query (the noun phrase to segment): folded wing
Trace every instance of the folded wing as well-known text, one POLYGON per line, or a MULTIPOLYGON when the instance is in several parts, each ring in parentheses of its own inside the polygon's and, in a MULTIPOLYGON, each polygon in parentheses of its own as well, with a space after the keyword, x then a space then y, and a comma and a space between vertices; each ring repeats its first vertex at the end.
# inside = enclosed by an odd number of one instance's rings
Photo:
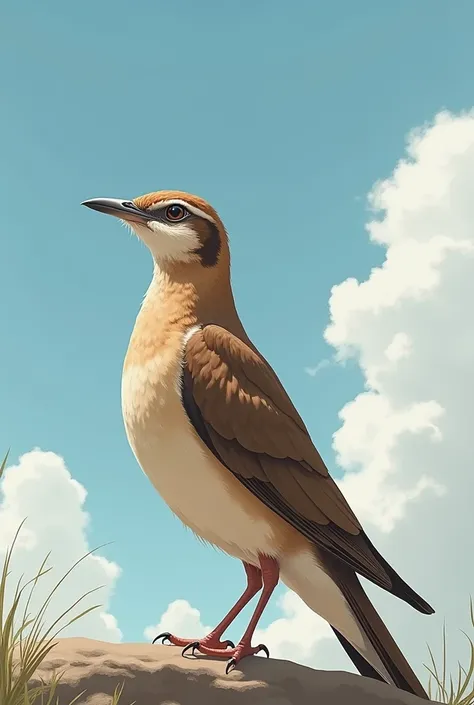
POLYGON ((335 482, 330 476, 301 419, 275 373, 264 359, 241 340, 222 327, 209 325, 194 333, 187 342, 184 357, 182 384, 183 403, 192 424, 203 441, 229 471, 261 501, 317 546, 328 551, 361 575, 403 599, 420 611, 431 613, 433 609, 405 583, 374 548, 335 482))

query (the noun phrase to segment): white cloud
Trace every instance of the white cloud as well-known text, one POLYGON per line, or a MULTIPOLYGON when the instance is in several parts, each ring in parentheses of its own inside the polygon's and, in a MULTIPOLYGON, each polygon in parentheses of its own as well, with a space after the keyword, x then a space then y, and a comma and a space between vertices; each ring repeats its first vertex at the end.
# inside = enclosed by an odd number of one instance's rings
MULTIPOLYGON (((423 678, 422 663, 427 658, 425 643, 440 644, 441 623, 445 616, 452 632, 468 626, 468 598, 474 587, 474 565, 472 553, 474 477, 473 472, 474 374, 474 113, 456 116, 443 111, 434 121, 409 135, 406 157, 399 162, 390 178, 377 184, 368 198, 376 217, 366 226, 371 240, 385 248, 385 261, 362 283, 352 278, 332 288, 330 302, 330 323, 324 335, 340 360, 355 358, 365 378, 366 388, 340 411, 341 426, 334 436, 334 448, 344 475, 339 484, 377 546, 398 571, 437 609, 437 616, 425 617, 389 595, 368 585, 368 590, 405 653, 423 678)), ((320 667, 348 667, 335 640, 329 641, 324 627, 293 594, 287 593, 280 604, 284 615, 258 635, 268 641, 275 655, 284 656, 320 667)), ((453 658, 462 657, 454 649, 453 658)))
POLYGON ((291 660, 306 665, 314 665, 314 649, 321 641, 332 637, 333 633, 328 624, 308 608, 298 596, 291 591, 287 591, 276 601, 283 615, 264 629, 258 629, 255 634, 254 644, 264 643, 268 646, 272 657, 291 660))
MULTIPOLYGON (((73 564, 93 548, 88 544, 87 531, 89 516, 84 508, 87 492, 81 484, 73 479, 62 458, 54 453, 34 450, 20 457, 18 464, 7 468, 0 486, 0 564, 22 519, 27 520, 19 535, 13 558, 7 607, 11 604, 12 589, 22 574, 29 580, 36 573, 47 553, 51 551, 51 556, 47 564, 53 568, 49 574, 41 578, 31 608, 32 615, 49 591, 73 564)), ((99 586, 104 587, 79 604, 76 613, 94 604, 103 604, 101 608, 90 613, 63 632, 63 636, 83 636, 112 641, 120 641, 122 635, 118 627, 115 617, 107 611, 109 600, 120 572, 119 566, 95 552, 79 564, 57 592, 46 620, 57 617, 84 593, 99 586)))
POLYGON ((392 340, 385 350, 384 354, 387 360, 391 363, 396 363, 400 360, 410 355, 411 351, 411 341, 407 334, 399 332, 394 335, 392 340))
POLYGON ((201 638, 210 632, 212 628, 202 624, 200 612, 198 609, 192 607, 188 601, 183 599, 178 599, 169 604, 166 610, 157 624, 146 627, 144 631, 144 635, 147 640, 152 640, 161 633, 166 631, 184 638, 188 636, 191 638, 201 638))
POLYGON ((326 368, 332 364, 331 360, 325 358, 319 361, 315 366, 311 367, 305 367, 304 370, 309 376, 314 377, 322 370, 326 368))
POLYGON ((429 124, 409 135, 406 158, 399 162, 390 178, 377 184, 368 198, 375 217, 366 227, 371 240, 387 249, 383 265, 373 269, 366 281, 347 280, 331 290, 330 323, 324 335, 339 359, 354 357, 366 380, 366 389, 340 411, 342 425, 333 437, 337 461, 345 472, 340 486, 378 547, 409 582, 434 605, 438 616, 426 619, 384 593, 370 589, 405 652, 416 667, 426 657, 425 642, 439 644, 442 618, 455 630, 468 627, 468 598, 474 586, 474 564, 467 558, 472 552, 472 501, 474 481, 471 469, 474 374, 474 224, 474 112, 456 116, 443 111, 429 124))
POLYGON ((423 471, 422 465, 404 479, 404 475, 393 461, 394 453, 407 436, 420 435, 425 442, 440 443, 443 439, 438 424, 444 413, 443 409, 435 400, 411 402, 404 407, 396 408, 388 397, 372 392, 367 392, 359 395, 341 410, 340 415, 343 424, 334 437, 334 447, 337 453, 338 463, 347 471, 339 485, 354 510, 363 522, 371 523, 383 531, 391 531, 395 525, 404 515, 408 504, 421 497, 426 490, 431 491, 440 497, 445 491, 445 486, 423 471))
POLYGON ((326 341, 334 346, 340 359, 355 356, 365 377, 367 389, 339 412, 343 423, 333 439, 339 465, 347 472, 340 485, 362 519, 385 531, 390 531, 405 514, 409 504, 431 492, 440 497, 450 489, 443 462, 430 462, 436 458, 442 459, 448 447, 456 456, 460 437, 452 428, 458 417, 465 418, 471 408, 465 397, 466 382, 474 379, 470 368, 473 362, 474 330, 470 313, 470 295, 473 291, 474 249, 472 190, 474 171, 474 117, 470 114, 457 117, 442 112, 430 127, 413 132, 409 140, 406 159, 400 161, 390 179, 378 183, 369 197, 370 206, 382 216, 366 226, 371 240, 386 247, 386 259, 382 266, 373 269, 368 279, 360 283, 352 278, 333 288, 330 301, 331 322, 325 333, 326 341), (425 460, 408 452, 414 444, 425 454, 425 460))
POLYGON ((471 310, 474 292, 474 114, 453 115, 443 112, 429 125, 409 135, 406 158, 399 162, 390 178, 377 184, 368 198, 375 217, 366 227, 371 240, 387 249, 383 265, 373 269, 366 281, 347 280, 331 290, 330 323, 324 335, 339 359, 356 358, 366 381, 366 389, 340 411, 341 426, 334 436, 334 448, 344 476, 339 484, 380 550, 412 585, 434 604, 438 616, 426 619, 386 594, 370 589, 388 624, 416 668, 426 656, 425 641, 438 645, 442 618, 455 628, 468 626, 467 599, 474 583, 474 567, 467 557, 471 554, 473 477, 471 472, 472 452, 472 393, 474 389, 474 320, 471 310))

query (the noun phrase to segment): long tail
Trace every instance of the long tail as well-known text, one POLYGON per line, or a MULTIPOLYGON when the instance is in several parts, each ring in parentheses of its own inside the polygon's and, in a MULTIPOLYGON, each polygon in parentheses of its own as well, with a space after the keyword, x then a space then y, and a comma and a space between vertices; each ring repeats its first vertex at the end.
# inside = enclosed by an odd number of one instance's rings
MULTIPOLYGON (((375 652, 393 684, 399 688, 428 700, 428 695, 397 645, 375 608, 366 594, 355 573, 351 572, 337 581, 339 587, 347 602, 363 633, 375 652)), ((385 680, 357 648, 333 627, 337 637, 358 670, 363 675, 381 680, 385 680)))
POLYGON ((385 571, 391 582, 391 589, 388 589, 389 592, 404 601, 412 607, 423 614, 430 615, 435 611, 432 606, 408 585, 385 559, 377 550, 368 537, 365 532, 361 532, 361 537, 370 550, 373 556, 385 571))
POLYGON ((356 573, 352 569, 313 547, 308 547, 308 550, 293 557, 285 557, 281 563, 281 578, 288 587, 297 593, 310 608, 329 623, 341 644, 361 675, 389 683, 403 690, 425 699, 429 699, 424 689, 364 591, 356 573))

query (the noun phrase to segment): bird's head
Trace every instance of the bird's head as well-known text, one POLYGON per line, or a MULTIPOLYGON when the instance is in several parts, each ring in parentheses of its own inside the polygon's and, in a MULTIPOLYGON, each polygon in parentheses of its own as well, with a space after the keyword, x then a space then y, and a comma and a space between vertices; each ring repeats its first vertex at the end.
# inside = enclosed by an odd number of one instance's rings
POLYGON ((158 191, 130 200, 98 198, 85 201, 83 205, 100 212, 115 216, 128 225, 150 250, 156 263, 161 269, 180 268, 194 265, 192 269, 216 270, 227 267, 229 258, 227 236, 222 222, 214 209, 204 199, 179 191, 158 191))

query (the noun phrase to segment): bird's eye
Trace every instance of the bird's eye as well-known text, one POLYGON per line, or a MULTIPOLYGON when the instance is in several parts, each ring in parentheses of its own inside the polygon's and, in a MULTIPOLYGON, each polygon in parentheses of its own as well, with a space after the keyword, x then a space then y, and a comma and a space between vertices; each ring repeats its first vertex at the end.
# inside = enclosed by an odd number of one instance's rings
POLYGON ((178 204, 174 204, 169 206, 166 210, 166 218, 170 221, 176 222, 181 220, 186 217, 187 213, 188 213, 186 209, 182 206, 178 204))

